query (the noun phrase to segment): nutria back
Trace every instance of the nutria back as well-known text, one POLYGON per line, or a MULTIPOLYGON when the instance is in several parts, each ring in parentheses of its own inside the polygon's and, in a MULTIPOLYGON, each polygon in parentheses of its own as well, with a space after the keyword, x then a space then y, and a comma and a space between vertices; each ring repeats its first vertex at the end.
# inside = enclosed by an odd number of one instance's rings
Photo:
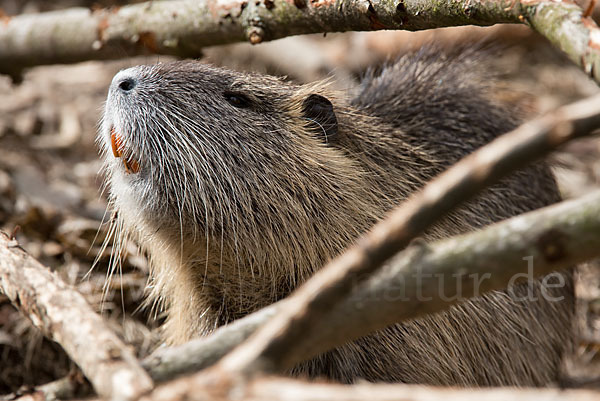
MULTIPOLYGON (((229 71, 194 62, 179 62, 135 67, 117 73, 110 88, 99 139, 105 155, 112 204, 119 214, 119 227, 148 251, 151 261, 151 299, 166 310, 165 339, 170 343, 182 343, 280 299, 345 248, 397 204, 463 156, 517 126, 513 113, 494 100, 494 87, 487 80, 475 51, 449 57, 435 49, 421 51, 366 77, 354 96, 337 93, 323 83, 296 85, 273 77, 229 71)), ((296 367, 293 373, 326 377, 346 383, 358 379, 436 384, 477 385, 544 385, 556 380, 561 355, 569 344, 573 297, 570 273, 562 275, 563 286, 544 289, 538 281, 463 302, 448 311, 389 328, 346 345, 296 367)), ((545 163, 538 163, 502 181, 456 211, 428 231, 424 238, 435 239, 461 233, 561 200, 553 177, 545 163)))

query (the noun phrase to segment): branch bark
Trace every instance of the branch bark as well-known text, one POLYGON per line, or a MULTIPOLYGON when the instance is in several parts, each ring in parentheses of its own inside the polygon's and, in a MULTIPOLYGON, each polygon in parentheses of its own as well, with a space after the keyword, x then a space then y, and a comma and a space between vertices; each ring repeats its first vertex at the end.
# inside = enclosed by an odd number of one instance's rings
POLYGON ((284 301, 287 305, 242 345, 222 359, 215 368, 223 373, 230 372, 251 374, 261 371, 273 372, 286 370, 298 362, 297 350, 306 350, 311 339, 306 333, 313 333, 330 313, 351 291, 397 252, 404 248, 416 237, 459 204, 509 173, 546 154, 569 140, 588 134, 600 125, 600 95, 563 107, 548 115, 525 124, 513 131, 500 137, 462 160, 430 182, 420 191, 414 194, 352 247, 329 263, 284 301))
POLYGON ((156 382, 163 382, 185 374, 199 371, 212 365, 233 349, 244 341, 261 326, 276 314, 283 306, 282 302, 278 302, 218 329, 209 336, 195 339, 179 346, 160 348, 142 361, 142 365, 156 382))
POLYGON ((180 379, 160 387, 149 395, 141 398, 142 401, 158 400, 162 401, 193 400, 235 400, 256 401, 261 400, 280 401, 362 401, 366 400, 377 401, 429 401, 433 400, 456 401, 493 401, 504 400, 527 401, 584 401, 597 399, 599 392, 591 390, 530 389, 500 388, 478 389, 440 388, 402 384, 367 384, 347 385, 316 383, 309 383, 297 380, 274 378, 258 378, 246 384, 238 384, 233 391, 226 391, 221 387, 198 383, 194 376, 180 379))
POLYGON ((465 25, 489 26, 499 23, 525 23, 547 38, 597 81, 600 62, 600 32, 596 24, 574 3, 545 0, 482 0, 478 1, 414 0, 260 0, 256 1, 240 0, 222 1, 218 0, 180 1, 151 2, 110 9, 91 10, 80 8, 34 15, 24 15, 5 19, 0 25, 0 73, 7 74, 18 80, 24 68, 45 64, 68 63, 97 59, 121 58, 142 54, 164 54, 182 57, 200 57, 202 47, 247 40, 256 43, 300 34, 351 31, 367 31, 385 29, 418 30, 465 25))
POLYGON ((60 278, 23 251, 16 242, 0 231, 0 290, 9 297, 13 304, 26 316, 48 337, 59 343, 82 370, 100 396, 110 399, 128 400, 134 399, 153 388, 152 380, 140 365, 131 351, 105 324, 101 317, 92 310, 81 294, 64 283, 60 278))
MULTIPOLYGON (((504 400, 527 401, 585 401, 597 399, 600 393, 596 390, 567 390, 552 388, 537 389, 498 388, 474 389, 446 388, 401 384, 377 384, 365 383, 353 385, 345 385, 321 383, 313 383, 291 379, 271 377, 262 377, 237 387, 234 392, 224 393, 221 388, 196 382, 196 377, 186 377, 163 385, 150 394, 141 398, 142 401, 162 401, 197 400, 208 401, 212 400, 261 401, 361 401, 367 400, 376 401, 429 401, 434 400, 455 401, 493 401, 504 400)), ((35 394, 9 399, 20 401, 31 401, 41 399, 35 394)), ((57 398, 46 397, 45 400, 54 400, 57 398)))
POLYGON ((574 352, 565 356, 562 369, 562 382, 570 387, 581 388, 600 388, 600 343, 600 310, 598 306, 600 302, 600 259, 579 265, 574 278, 576 299, 575 313, 576 317, 575 321, 576 325, 577 340, 574 352))
MULTIPOLYGON (((552 206, 503 221, 479 231, 437 242, 433 244, 415 244, 406 249, 387 266, 371 278, 352 295, 338 306, 309 333, 300 347, 293 345, 293 359, 301 361, 395 323, 413 319, 444 310, 471 297, 478 297, 489 291, 506 289, 527 276, 528 281, 555 271, 571 267, 596 257, 600 257, 600 195, 599 191, 586 197, 552 206)), ((551 290, 560 278, 542 280, 541 296, 551 297, 551 290)))
POLYGON ((307 400, 320 401, 330 400, 361 401, 365 400, 378 401, 397 400, 410 401, 433 400, 456 401, 490 401, 495 400, 542 401, 588 400, 597 398, 599 394, 595 391, 548 389, 525 389, 503 388, 478 389, 440 388, 414 385, 398 384, 363 384, 348 386, 333 384, 311 383, 303 383, 287 379, 266 378, 254 381, 249 387, 245 400, 300 401, 307 400))

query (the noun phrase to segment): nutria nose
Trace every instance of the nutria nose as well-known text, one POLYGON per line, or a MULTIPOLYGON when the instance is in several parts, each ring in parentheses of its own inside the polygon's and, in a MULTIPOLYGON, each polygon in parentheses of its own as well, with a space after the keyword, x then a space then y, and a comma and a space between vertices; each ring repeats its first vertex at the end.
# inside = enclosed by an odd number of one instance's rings
POLYGON ((121 71, 116 74, 113 78, 111 85, 111 90, 113 93, 128 94, 134 90, 138 86, 139 82, 139 73, 137 69, 133 68, 129 68, 121 71))
POLYGON ((125 78, 121 80, 120 81, 117 86, 118 86, 119 90, 123 92, 128 92, 135 88, 136 84, 137 83, 135 79, 128 77, 130 78, 125 78))

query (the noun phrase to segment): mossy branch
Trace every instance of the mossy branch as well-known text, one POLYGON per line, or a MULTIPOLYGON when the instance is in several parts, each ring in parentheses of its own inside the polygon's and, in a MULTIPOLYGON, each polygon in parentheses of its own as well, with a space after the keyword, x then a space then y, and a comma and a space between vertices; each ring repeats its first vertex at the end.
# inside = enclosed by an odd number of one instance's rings
POLYGON ((24 69, 38 65, 76 62, 97 59, 112 59, 144 54, 162 54, 183 57, 200 57, 202 47, 248 40, 253 44, 294 35, 313 33, 394 29, 411 31, 451 26, 470 25, 488 26, 500 23, 525 23, 546 37, 598 82, 600 57, 600 32, 597 25, 574 3, 548 0, 462 0, 456 1, 430 0, 231 0, 226 2, 217 0, 181 1, 156 1, 117 8, 93 10, 78 8, 40 14, 5 17, 0 23, 0 73, 9 74, 18 80, 24 69))

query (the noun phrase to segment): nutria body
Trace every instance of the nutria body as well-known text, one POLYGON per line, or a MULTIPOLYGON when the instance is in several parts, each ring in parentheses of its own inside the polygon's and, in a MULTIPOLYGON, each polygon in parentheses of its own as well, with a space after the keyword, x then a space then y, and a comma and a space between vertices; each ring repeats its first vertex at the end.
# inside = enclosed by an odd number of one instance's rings
MULTIPOLYGON (((492 86, 483 83, 476 56, 449 57, 425 51, 402 59, 379 74, 366 77, 356 95, 350 99, 329 90, 325 84, 294 85, 273 77, 232 72, 195 62, 179 62, 129 68, 116 75, 110 88, 100 138, 105 153, 112 202, 125 232, 136 239, 150 254, 152 296, 166 308, 165 339, 175 344, 203 334, 286 296, 290 291, 367 230, 392 207, 463 156, 515 126, 511 113, 491 100, 492 86)), ((571 282, 567 273, 564 286, 550 290, 563 301, 518 301, 499 291, 461 304, 447 312, 392 327, 335 350, 297 367, 295 371, 350 383, 356 379, 462 385, 543 385, 556 380, 560 356, 569 342, 573 298, 571 282)), ((428 240, 468 231, 505 218, 553 203, 560 199, 552 174, 541 162, 506 179, 426 232, 428 240)), ((535 295, 540 295, 539 283, 533 284, 535 295)), ((515 292, 527 291, 523 284, 515 292)))

